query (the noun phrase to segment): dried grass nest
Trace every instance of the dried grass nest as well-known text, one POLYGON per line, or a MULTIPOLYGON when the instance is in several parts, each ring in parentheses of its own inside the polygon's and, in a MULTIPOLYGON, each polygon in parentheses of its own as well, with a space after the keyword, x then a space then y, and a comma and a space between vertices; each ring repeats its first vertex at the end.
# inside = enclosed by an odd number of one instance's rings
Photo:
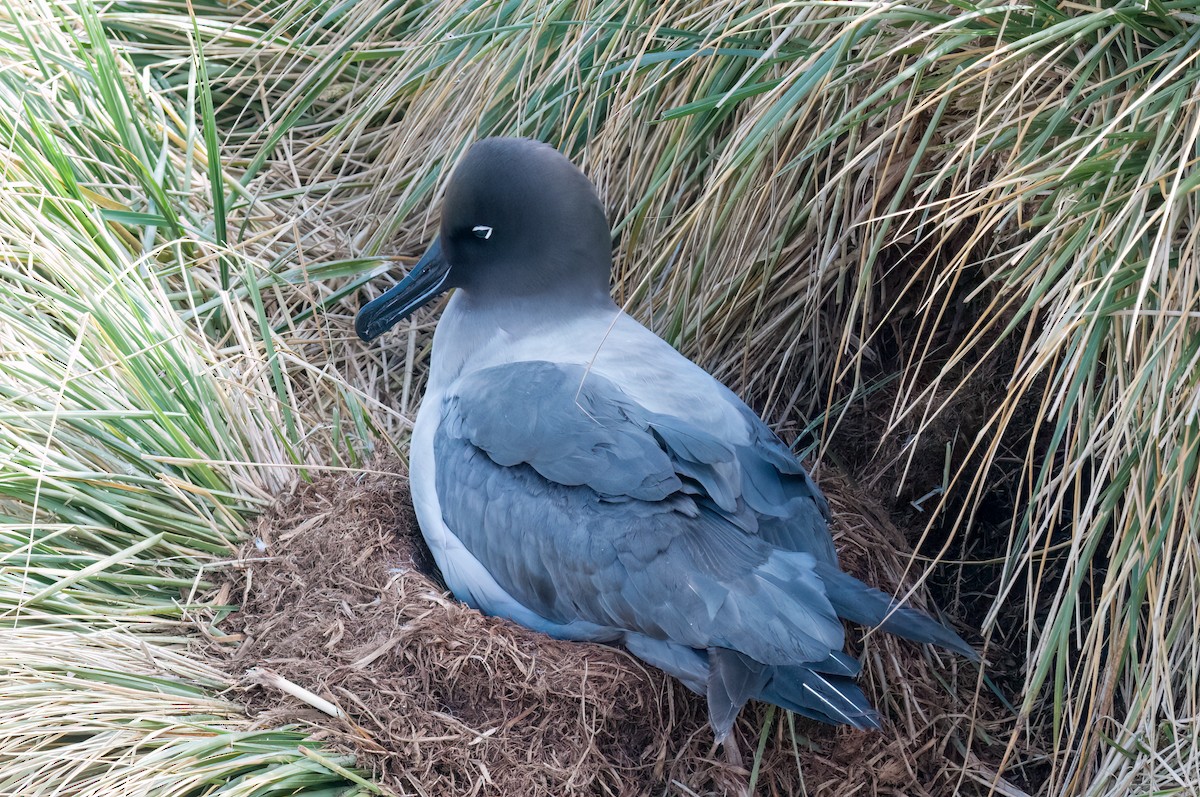
MULTIPOLYGON (((975 697, 978 670, 959 659, 893 638, 852 628, 847 637, 865 659, 863 686, 886 718, 883 732, 871 733, 828 727, 753 703, 742 713, 737 730, 748 767, 761 744, 761 765, 755 774, 729 764, 713 746, 703 700, 664 674, 614 647, 556 641, 500 619, 486 617, 453 599, 435 578, 409 502, 407 478, 398 462, 385 460, 357 475, 330 476, 297 485, 262 517, 227 585, 241 607, 220 626, 238 643, 216 645, 213 652, 241 682, 234 694, 263 725, 300 724, 333 747, 352 751, 383 787, 399 794, 435 795, 720 794, 744 792, 753 777, 758 794, 925 795, 985 793, 1003 749, 983 756, 977 730, 1004 722, 1002 713, 975 697), (254 677, 265 669, 334 703, 346 717, 334 718, 254 677)), ((840 478, 821 479, 835 512, 835 534, 845 568, 885 590, 894 589, 903 570, 903 539, 878 508, 870 506, 840 478)))

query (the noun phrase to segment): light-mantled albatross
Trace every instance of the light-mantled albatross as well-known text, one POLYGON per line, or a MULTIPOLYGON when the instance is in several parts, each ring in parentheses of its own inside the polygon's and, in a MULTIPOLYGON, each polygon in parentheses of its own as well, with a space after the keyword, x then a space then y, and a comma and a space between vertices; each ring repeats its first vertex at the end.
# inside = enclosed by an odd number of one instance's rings
POLYGON ((360 310, 355 329, 368 342, 446 290, 455 289, 435 330, 430 377, 413 432, 410 467, 412 495, 421 530, 453 595, 475 608, 561 639, 623 643, 631 653, 705 695, 716 741, 725 740, 741 707, 753 698, 829 723, 878 728, 878 716, 854 681, 861 664, 845 653, 842 618, 977 658, 955 632, 841 571, 827 525, 828 503, 789 448, 730 390, 621 310, 610 297, 611 234, 604 210, 592 184, 570 161, 548 145, 525 139, 493 138, 474 143, 451 177, 444 197, 439 236, 404 280, 360 310))

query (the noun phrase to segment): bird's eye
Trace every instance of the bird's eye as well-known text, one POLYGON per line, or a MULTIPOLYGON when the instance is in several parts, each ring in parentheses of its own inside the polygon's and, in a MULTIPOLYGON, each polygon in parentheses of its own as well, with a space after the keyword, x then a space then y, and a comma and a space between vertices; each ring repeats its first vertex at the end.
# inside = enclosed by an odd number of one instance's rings
POLYGON ((478 238, 485 240, 490 239, 493 231, 492 227, 483 225, 479 225, 472 228, 472 233, 478 238))

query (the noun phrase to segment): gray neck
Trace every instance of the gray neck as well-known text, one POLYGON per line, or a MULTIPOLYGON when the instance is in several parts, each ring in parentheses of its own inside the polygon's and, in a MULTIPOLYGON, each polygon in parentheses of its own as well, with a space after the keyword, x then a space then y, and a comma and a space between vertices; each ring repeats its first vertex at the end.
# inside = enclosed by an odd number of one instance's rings
POLYGON ((557 297, 513 298, 477 297, 467 290, 457 289, 451 297, 438 323, 434 339, 429 384, 429 389, 439 392, 465 371, 492 364, 491 359, 500 357, 497 352, 512 351, 521 340, 531 338, 554 341, 562 337, 563 331, 586 315, 609 319, 618 313, 619 309, 608 293, 574 297, 569 301, 557 297))

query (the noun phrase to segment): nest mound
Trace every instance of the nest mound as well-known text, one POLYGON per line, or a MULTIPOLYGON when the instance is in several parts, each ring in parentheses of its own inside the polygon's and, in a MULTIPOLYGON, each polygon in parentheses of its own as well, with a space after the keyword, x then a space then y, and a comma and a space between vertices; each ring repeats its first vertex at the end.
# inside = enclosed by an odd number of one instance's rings
MULTIPOLYGON (((938 794, 984 792, 992 770, 979 760, 977 728, 996 722, 997 713, 982 718, 974 690, 978 672, 956 659, 880 634, 849 633, 865 660, 863 686, 886 718, 883 732, 867 733, 824 726, 754 703, 743 711, 736 732, 748 768, 762 752, 757 774, 730 764, 713 747, 702 698, 615 647, 555 641, 506 621, 484 616, 449 597, 434 575, 408 499, 407 480, 396 462, 387 462, 356 476, 329 477, 298 485, 263 517, 229 584, 242 607, 221 625, 241 644, 218 646, 226 668, 242 679, 235 695, 262 724, 301 723, 326 743, 352 752, 383 786, 401 794, 573 795, 712 794, 743 792, 753 777, 759 794, 938 794), (265 669, 330 701, 345 714, 337 719, 252 677, 265 669)), ((838 479, 822 483, 834 507, 838 540, 846 569, 884 589, 894 589, 904 568, 897 553, 904 541, 879 512, 838 479)))

